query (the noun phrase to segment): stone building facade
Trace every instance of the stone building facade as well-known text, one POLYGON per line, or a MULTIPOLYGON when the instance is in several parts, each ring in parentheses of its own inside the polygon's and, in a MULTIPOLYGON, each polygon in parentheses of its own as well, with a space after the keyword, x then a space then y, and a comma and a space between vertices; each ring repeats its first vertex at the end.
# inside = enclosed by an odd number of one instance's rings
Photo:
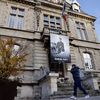
POLYGON ((100 44, 97 40, 96 36, 94 23, 96 19, 95 17, 87 14, 80 9, 80 4, 75 0, 65 0, 66 6, 64 10, 64 12, 67 16, 67 20, 65 21, 62 16, 62 11, 64 3, 64 0, 0 0, 0 37, 4 38, 9 37, 13 37, 18 45, 18 46, 22 47, 26 45, 28 46, 27 50, 26 50, 29 54, 25 63, 25 68, 23 74, 19 75, 19 76, 22 80, 22 87, 18 87, 17 91, 18 93, 16 99, 17 100, 23 99, 24 100, 33 100, 33 98, 44 98, 48 97, 52 94, 57 91, 57 82, 64 82, 64 78, 68 80, 68 82, 72 82, 70 72, 71 66, 73 63, 78 65, 79 66, 88 73, 90 77, 86 81, 94 88, 92 89, 99 90, 100 80, 100 44), (51 63, 50 60, 50 33, 59 34, 64 35, 69 37, 69 43, 71 58, 71 63, 51 63))

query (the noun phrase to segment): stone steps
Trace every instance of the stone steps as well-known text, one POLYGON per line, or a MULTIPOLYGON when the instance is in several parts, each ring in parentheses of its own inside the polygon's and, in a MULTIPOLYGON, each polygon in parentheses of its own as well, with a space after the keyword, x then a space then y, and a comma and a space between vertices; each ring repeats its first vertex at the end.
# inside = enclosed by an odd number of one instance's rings
MULTIPOLYGON (((58 89, 57 93, 54 94, 61 95, 59 94, 64 95, 62 94, 67 95, 73 94, 73 85, 72 84, 68 84, 62 83, 64 84, 58 84, 58 89)), ((77 92, 79 96, 83 96, 83 94, 78 88, 77 92)), ((86 89, 89 93, 89 88, 87 88, 86 89)))
MULTIPOLYGON (((50 96, 50 100, 63 100, 63 99, 67 100, 67 98, 69 98, 73 93, 73 85, 71 84, 62 83, 58 83, 58 91, 56 92, 54 92, 54 94, 50 96)), ((100 95, 100 91, 98 94, 98 91, 91 90, 89 87, 84 86, 86 90, 89 94, 91 96, 96 96, 100 95)), ((84 97, 84 96, 83 92, 78 89, 77 92, 77 96, 80 97, 84 97)), ((100 100, 100 99, 99 98, 99 100, 100 100)))

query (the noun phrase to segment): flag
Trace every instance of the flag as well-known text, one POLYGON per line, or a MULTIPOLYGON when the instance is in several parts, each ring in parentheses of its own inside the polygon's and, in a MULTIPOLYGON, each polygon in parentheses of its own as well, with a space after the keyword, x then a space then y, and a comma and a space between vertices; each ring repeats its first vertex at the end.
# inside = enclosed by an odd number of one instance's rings
POLYGON ((62 16, 65 21, 67 21, 67 17, 66 10, 66 1, 64 1, 63 6, 62 12, 62 16))

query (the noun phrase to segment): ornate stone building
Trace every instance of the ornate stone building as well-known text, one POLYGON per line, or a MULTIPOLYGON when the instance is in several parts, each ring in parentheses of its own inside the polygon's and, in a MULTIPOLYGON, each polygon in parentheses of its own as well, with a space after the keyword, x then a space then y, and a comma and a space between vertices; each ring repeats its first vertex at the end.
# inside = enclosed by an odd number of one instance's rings
POLYGON ((70 74, 71 64, 77 64, 82 69, 85 71, 87 77, 85 81, 89 83, 91 87, 95 90, 98 90, 100 85, 100 43, 97 41, 96 36, 94 23, 96 19, 95 17, 87 14, 80 9, 80 4, 75 0, 65 0, 65 10, 63 6, 64 4, 64 0, 0 0, 0 37, 4 38, 8 37, 12 37, 16 39, 16 43, 17 43, 19 48, 20 47, 27 45, 28 46, 27 50, 26 50, 29 54, 25 63, 26 66, 24 70, 23 74, 19 75, 19 76, 22 80, 22 87, 18 87, 17 90, 18 94, 17 95, 16 100, 33 100, 33 98, 37 100, 41 99, 45 100, 58 91, 58 86, 57 84, 58 82, 63 84, 66 80, 66 84, 72 83, 72 79, 70 74), (70 63, 64 63, 60 62, 56 63, 51 63, 50 56, 50 33, 63 35, 69 37, 69 45, 70 49, 71 61, 70 63), (62 13, 63 9, 65 14, 66 20, 62 17, 62 13))

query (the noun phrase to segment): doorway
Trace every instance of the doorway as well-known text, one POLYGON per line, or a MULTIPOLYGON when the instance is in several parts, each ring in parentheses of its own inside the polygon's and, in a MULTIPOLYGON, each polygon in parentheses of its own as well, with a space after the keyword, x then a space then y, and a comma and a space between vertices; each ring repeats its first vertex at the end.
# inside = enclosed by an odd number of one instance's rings
POLYGON ((64 68, 63 63, 51 63, 50 70, 52 72, 54 72, 59 73, 59 77, 64 77, 64 68))

